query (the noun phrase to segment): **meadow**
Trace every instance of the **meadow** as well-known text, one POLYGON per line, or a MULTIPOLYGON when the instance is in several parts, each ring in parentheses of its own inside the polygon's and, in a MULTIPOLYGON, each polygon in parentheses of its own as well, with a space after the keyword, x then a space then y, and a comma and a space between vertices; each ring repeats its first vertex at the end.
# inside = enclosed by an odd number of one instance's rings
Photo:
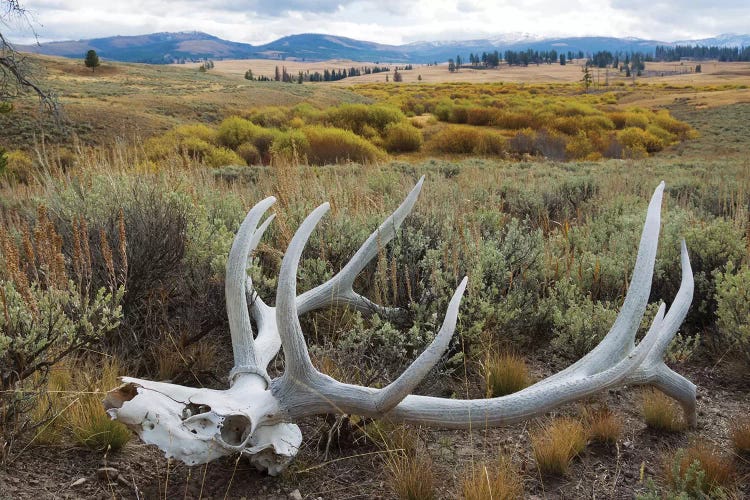
POLYGON ((710 73, 699 83, 645 79, 584 91, 579 68, 547 68, 571 73, 560 80, 530 71, 529 81, 465 81, 448 74, 399 84, 362 81, 304 85, 245 81, 238 62, 216 62, 216 70, 116 64, 93 73, 69 61, 44 57, 45 81, 56 88, 75 135, 55 131, 41 139, 30 100, 0 118, 4 131, 0 144, 10 151, 0 186, 0 418, 2 429, 0 488, 13 497, 173 497, 284 498, 297 489, 304 498, 565 498, 610 495, 617 498, 742 497, 750 494, 747 406, 750 402, 750 165, 747 158, 750 103, 742 83, 710 73), (309 418, 302 423, 305 440, 295 463, 280 477, 266 477, 235 457, 194 468, 163 458, 105 415, 98 401, 125 374, 195 386, 222 387, 232 363, 224 298, 224 264, 235 232, 249 207, 269 194, 277 197, 276 217, 251 263, 250 273, 261 297, 272 303, 282 254, 301 220, 322 201, 331 201, 332 211, 308 243, 297 280, 300 293, 320 284, 341 268, 375 227, 396 207, 422 174, 427 178, 420 200, 394 241, 363 271, 354 288, 379 303, 407 310, 406 324, 334 308, 301 317, 314 364, 342 381, 379 386, 389 383, 430 340, 456 284, 466 274, 470 283, 450 350, 417 391, 422 394, 476 398, 512 392, 562 369, 590 350, 608 331, 626 292, 649 195, 661 180, 667 181, 660 244, 646 325, 660 300, 671 301, 680 283, 679 240, 686 238, 696 282, 691 310, 668 352, 669 365, 699 384, 699 428, 686 430, 679 411, 658 393, 634 387, 609 391, 536 420, 497 429, 440 431, 352 417, 309 418))

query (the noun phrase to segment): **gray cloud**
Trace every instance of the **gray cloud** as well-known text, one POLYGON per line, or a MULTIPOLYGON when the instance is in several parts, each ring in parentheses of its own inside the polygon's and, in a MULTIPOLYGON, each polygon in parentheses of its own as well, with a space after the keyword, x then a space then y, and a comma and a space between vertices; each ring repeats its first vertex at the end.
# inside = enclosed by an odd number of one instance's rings
MULTIPOLYGON (((199 30, 227 39, 258 44, 293 33, 322 32, 391 44, 420 40, 469 39, 515 32, 524 32, 541 36, 586 35, 636 36, 666 41, 705 37, 725 32, 747 32, 750 15, 750 3, 746 0, 699 0, 687 2, 675 0, 603 0, 594 4, 583 0, 570 0, 562 10, 557 0, 231 0, 136 0, 104 2, 100 0, 21 0, 21 4, 31 12, 35 28, 42 40, 78 39, 116 35, 132 35, 160 31, 199 30)), ((27 26, 0 27, 6 36, 15 41, 30 39, 27 26)))

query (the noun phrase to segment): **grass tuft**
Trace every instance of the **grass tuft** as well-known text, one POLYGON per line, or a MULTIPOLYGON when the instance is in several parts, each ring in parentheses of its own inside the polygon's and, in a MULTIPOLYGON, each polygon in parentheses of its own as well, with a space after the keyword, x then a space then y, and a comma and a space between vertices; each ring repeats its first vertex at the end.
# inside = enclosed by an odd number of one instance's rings
POLYGON ((411 456, 398 453, 387 459, 386 465, 388 472, 389 484, 399 499, 408 500, 429 500, 437 498, 436 489, 436 479, 433 464, 428 455, 420 454, 411 456))
POLYGON ((622 432, 622 420, 606 406, 596 409, 587 409, 584 413, 584 420, 588 431, 589 439, 597 442, 611 444, 616 443, 621 436, 622 432))
POLYGON ((587 443, 586 431, 579 420, 568 417, 562 417, 554 420, 546 426, 539 429, 531 435, 532 447, 537 466, 542 475, 562 475, 566 473, 569 467, 570 461, 584 449, 587 443))
POLYGON ((744 417, 735 422, 732 428, 731 435, 732 442, 736 450, 740 453, 750 454, 750 418, 744 417))
POLYGON ((643 409, 644 419, 648 427, 657 430, 669 432, 678 432, 684 430, 686 426, 681 417, 681 411, 679 407, 672 399, 660 392, 654 389, 646 389, 643 394, 643 409))
POLYGON ((713 445, 705 442, 698 442, 685 449, 680 449, 664 458, 665 481, 673 491, 684 492, 692 496, 702 497, 706 495, 712 496, 732 485, 735 477, 735 471, 731 458, 724 455, 713 445))
POLYGON ((500 456, 498 462, 490 465, 484 464, 476 465, 470 469, 462 481, 462 489, 463 497, 467 500, 484 500, 488 499, 499 500, 511 500, 523 497, 524 490, 523 479, 518 469, 508 457, 500 456))
POLYGON ((104 364, 100 378, 88 391, 81 393, 78 403, 74 405, 68 410, 67 417, 75 441, 90 448, 98 450, 117 450, 123 447, 131 438, 131 432, 122 423, 112 420, 105 411, 101 402, 102 396, 101 391, 118 386, 117 376, 119 368, 117 361, 104 364))
POLYGON ((531 385, 531 381, 527 365, 523 358, 515 354, 510 353, 490 354, 484 365, 487 397, 497 397, 511 394, 531 385))

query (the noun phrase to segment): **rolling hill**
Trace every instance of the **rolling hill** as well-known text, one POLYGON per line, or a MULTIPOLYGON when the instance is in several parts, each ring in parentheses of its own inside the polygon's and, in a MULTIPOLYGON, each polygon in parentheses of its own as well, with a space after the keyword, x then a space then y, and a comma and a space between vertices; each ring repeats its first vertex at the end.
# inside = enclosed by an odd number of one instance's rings
POLYGON ((72 58, 83 58, 87 50, 93 49, 105 60, 159 64, 208 59, 284 59, 313 61, 335 59, 346 59, 358 61, 410 62, 415 63, 443 62, 452 57, 497 50, 551 50, 589 53, 600 50, 652 52, 657 45, 690 44, 728 46, 750 46, 750 35, 725 34, 713 38, 673 43, 633 38, 594 37, 542 38, 521 34, 503 35, 490 39, 455 41, 419 42, 402 45, 389 45, 324 34, 302 34, 287 36, 263 45, 253 45, 229 41, 201 32, 178 32, 130 36, 119 36, 86 40, 52 42, 29 46, 17 46, 19 50, 48 55, 54 55, 72 58))

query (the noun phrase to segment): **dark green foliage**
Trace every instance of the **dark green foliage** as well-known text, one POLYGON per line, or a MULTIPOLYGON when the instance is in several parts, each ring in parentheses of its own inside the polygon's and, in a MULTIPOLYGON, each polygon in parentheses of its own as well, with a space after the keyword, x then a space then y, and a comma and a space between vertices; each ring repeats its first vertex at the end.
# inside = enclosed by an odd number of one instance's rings
POLYGON ((92 49, 87 52, 84 62, 86 67, 91 68, 93 72, 99 65, 100 67, 100 62, 99 57, 95 50, 92 49))

